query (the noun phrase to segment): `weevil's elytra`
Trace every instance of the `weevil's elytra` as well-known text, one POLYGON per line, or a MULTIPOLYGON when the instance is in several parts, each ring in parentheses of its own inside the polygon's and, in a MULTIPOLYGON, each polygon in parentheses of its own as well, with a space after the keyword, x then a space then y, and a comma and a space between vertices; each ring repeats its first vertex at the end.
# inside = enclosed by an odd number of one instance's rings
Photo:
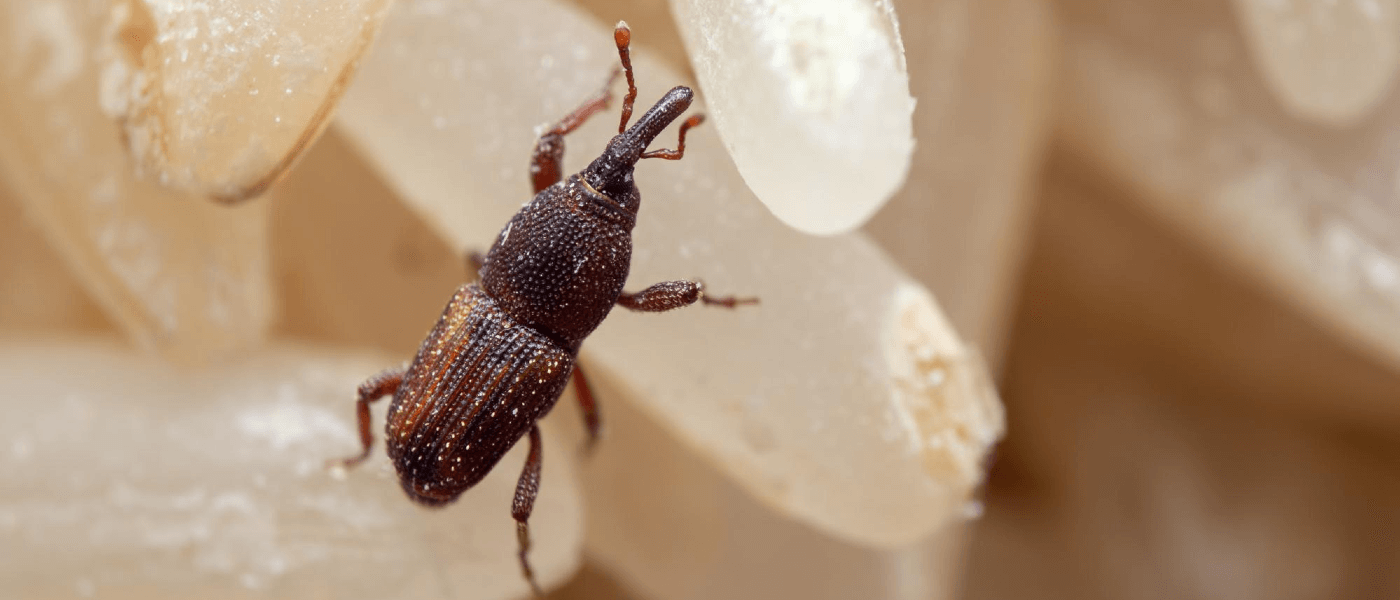
POLYGON ((399 470, 405 492, 420 503, 439 506, 455 499, 458 494, 476 484, 562 393, 574 362, 574 355, 531 328, 520 325, 474 284, 459 289, 426 339, 413 366, 405 374, 389 410, 386 429, 390 457, 399 470))
POLYGON ((486 256, 471 255, 482 280, 459 288, 407 367, 385 371, 360 385, 356 407, 363 452, 342 462, 349 467, 366 459, 372 446, 369 404, 392 393, 385 433, 389 456, 410 499, 427 506, 447 505, 482 479, 517 441, 529 434, 530 449, 513 501, 522 570, 536 594, 541 594, 528 561, 529 539, 528 520, 538 491, 541 466, 541 441, 536 421, 552 409, 571 378, 576 381, 590 446, 597 440, 600 422, 594 398, 576 361, 580 345, 617 304, 635 311, 660 312, 701 302, 730 308, 758 300, 709 297, 700 281, 664 281, 636 293, 624 292, 632 251, 631 234, 642 199, 633 177, 636 163, 643 158, 682 159, 687 131, 702 122, 700 114, 683 121, 675 150, 646 150, 656 137, 690 107, 694 93, 684 85, 673 88, 628 128, 637 92, 629 53, 630 31, 622 21, 615 28, 615 42, 627 83, 618 134, 582 172, 563 178, 561 170, 565 136, 608 105, 611 95, 607 88, 568 115, 538 139, 529 168, 535 195, 504 227, 486 256))

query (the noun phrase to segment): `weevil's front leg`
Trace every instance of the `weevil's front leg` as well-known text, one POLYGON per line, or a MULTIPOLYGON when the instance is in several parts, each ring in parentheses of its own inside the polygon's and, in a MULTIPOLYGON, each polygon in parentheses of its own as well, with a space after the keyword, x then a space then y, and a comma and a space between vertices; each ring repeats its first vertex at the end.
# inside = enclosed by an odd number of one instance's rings
POLYGON ((530 172, 534 193, 538 194, 542 190, 560 181, 562 177, 562 164, 565 146, 563 137, 580 127, 590 116, 606 108, 612 97, 610 88, 621 71, 614 70, 603 89, 597 94, 562 119, 551 129, 540 136, 533 151, 530 172))
POLYGON ((616 303, 633 311, 650 312, 663 312, 690 305, 700 301, 708 305, 714 305, 732 308, 742 304, 758 304, 758 298, 712 297, 705 293, 703 282, 682 280, 657 283, 637 293, 622 292, 616 303))
POLYGON ((582 410, 587 437, 582 448, 583 454, 590 455, 595 447, 600 436, 601 425, 600 416, 594 395, 580 365, 576 363, 573 369, 572 376, 580 406, 582 410))
POLYGON ((524 576, 530 585, 536 596, 543 596, 542 591, 536 580, 528 559, 530 544, 528 521, 532 511, 534 502, 538 494, 541 468, 541 438, 538 426, 534 424, 529 433, 529 453, 517 485, 512 508, 512 516, 517 522, 517 532, 519 547, 519 557, 524 576))
POLYGON ((347 468, 355 466, 367 459, 371 451, 373 439, 370 426, 370 404, 383 397, 394 393, 404 378, 407 368, 401 367, 384 371, 361 384, 358 389, 357 412, 359 431, 362 444, 362 451, 359 455, 331 462, 338 463, 347 468))

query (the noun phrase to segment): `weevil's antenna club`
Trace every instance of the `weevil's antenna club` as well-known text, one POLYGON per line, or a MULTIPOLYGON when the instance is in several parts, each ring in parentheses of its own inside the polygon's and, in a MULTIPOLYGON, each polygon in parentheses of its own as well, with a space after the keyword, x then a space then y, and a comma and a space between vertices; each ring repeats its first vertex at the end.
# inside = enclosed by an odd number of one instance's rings
POLYGON ((677 86, 673 88, 645 113, 640 117, 636 123, 621 136, 635 140, 643 151, 659 136, 662 131, 685 112, 693 102, 694 95, 691 88, 684 86, 677 86))

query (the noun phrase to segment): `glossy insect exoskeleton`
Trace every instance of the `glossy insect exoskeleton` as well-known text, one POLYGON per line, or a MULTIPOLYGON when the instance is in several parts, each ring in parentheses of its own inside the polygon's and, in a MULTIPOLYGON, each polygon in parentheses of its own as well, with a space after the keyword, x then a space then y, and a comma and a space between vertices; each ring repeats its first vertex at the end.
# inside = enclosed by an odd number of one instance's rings
POLYGON ((530 171, 536 196, 508 222, 483 260, 475 257, 482 281, 459 287, 409 366, 380 373, 359 387, 357 410, 363 453, 342 462, 348 467, 367 459, 372 444, 369 403, 392 393, 385 433, 389 456, 409 497, 426 506, 443 506, 483 479, 509 449, 528 433, 531 447, 513 501, 522 569, 534 591, 540 593, 527 558, 529 543, 528 520, 539 486, 542 446, 536 421, 550 411, 572 377, 576 383, 591 446, 597 439, 599 422, 596 405, 576 361, 580 345, 617 304, 638 311, 660 312, 702 302, 729 307, 755 301, 708 297, 700 281, 664 281, 636 293, 623 292, 631 260, 631 235, 641 198, 632 176, 640 158, 681 159, 687 130, 703 121, 694 114, 681 125, 676 150, 646 151, 647 146, 691 105, 693 92, 685 86, 674 87, 631 127, 627 127, 637 92, 629 55, 630 32, 624 22, 615 29, 615 40, 628 86, 618 133, 597 158, 581 172, 561 180, 563 137, 609 104, 608 88, 569 114, 537 141, 530 171))

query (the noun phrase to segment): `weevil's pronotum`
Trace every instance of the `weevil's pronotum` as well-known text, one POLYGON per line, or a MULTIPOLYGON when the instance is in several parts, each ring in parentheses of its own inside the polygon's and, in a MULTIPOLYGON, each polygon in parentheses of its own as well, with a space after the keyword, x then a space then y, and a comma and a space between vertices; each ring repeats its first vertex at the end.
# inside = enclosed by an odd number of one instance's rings
POLYGON ((693 91, 681 85, 672 89, 628 129, 637 92, 629 53, 630 31, 622 21, 615 28, 615 41, 628 87, 618 132, 600 156, 579 173, 562 180, 563 137, 610 103, 608 88, 569 114, 537 140, 530 169, 535 195, 505 226, 484 259, 475 259, 482 280, 459 287, 408 367, 388 370, 363 383, 358 390, 357 413, 363 452, 342 462, 348 467, 367 459, 372 445, 369 404, 392 393, 385 433, 389 456, 409 497, 425 506, 445 506, 481 480, 516 442, 529 433, 529 455, 517 485, 511 514, 517 522, 520 561, 525 576, 536 593, 540 593, 528 560, 528 521, 538 490, 541 466, 541 440, 536 422, 553 407, 571 377, 575 381, 591 448, 598 436, 600 422, 594 400, 576 360, 580 345, 617 304, 635 311, 661 312, 700 302, 729 307, 757 300, 709 297, 700 281, 664 281, 632 294, 623 291, 631 260, 631 237, 641 197, 633 179, 634 166, 641 158, 682 159, 687 131, 702 122, 702 115, 692 115, 680 126, 677 148, 648 151, 647 146, 692 104, 693 91))

